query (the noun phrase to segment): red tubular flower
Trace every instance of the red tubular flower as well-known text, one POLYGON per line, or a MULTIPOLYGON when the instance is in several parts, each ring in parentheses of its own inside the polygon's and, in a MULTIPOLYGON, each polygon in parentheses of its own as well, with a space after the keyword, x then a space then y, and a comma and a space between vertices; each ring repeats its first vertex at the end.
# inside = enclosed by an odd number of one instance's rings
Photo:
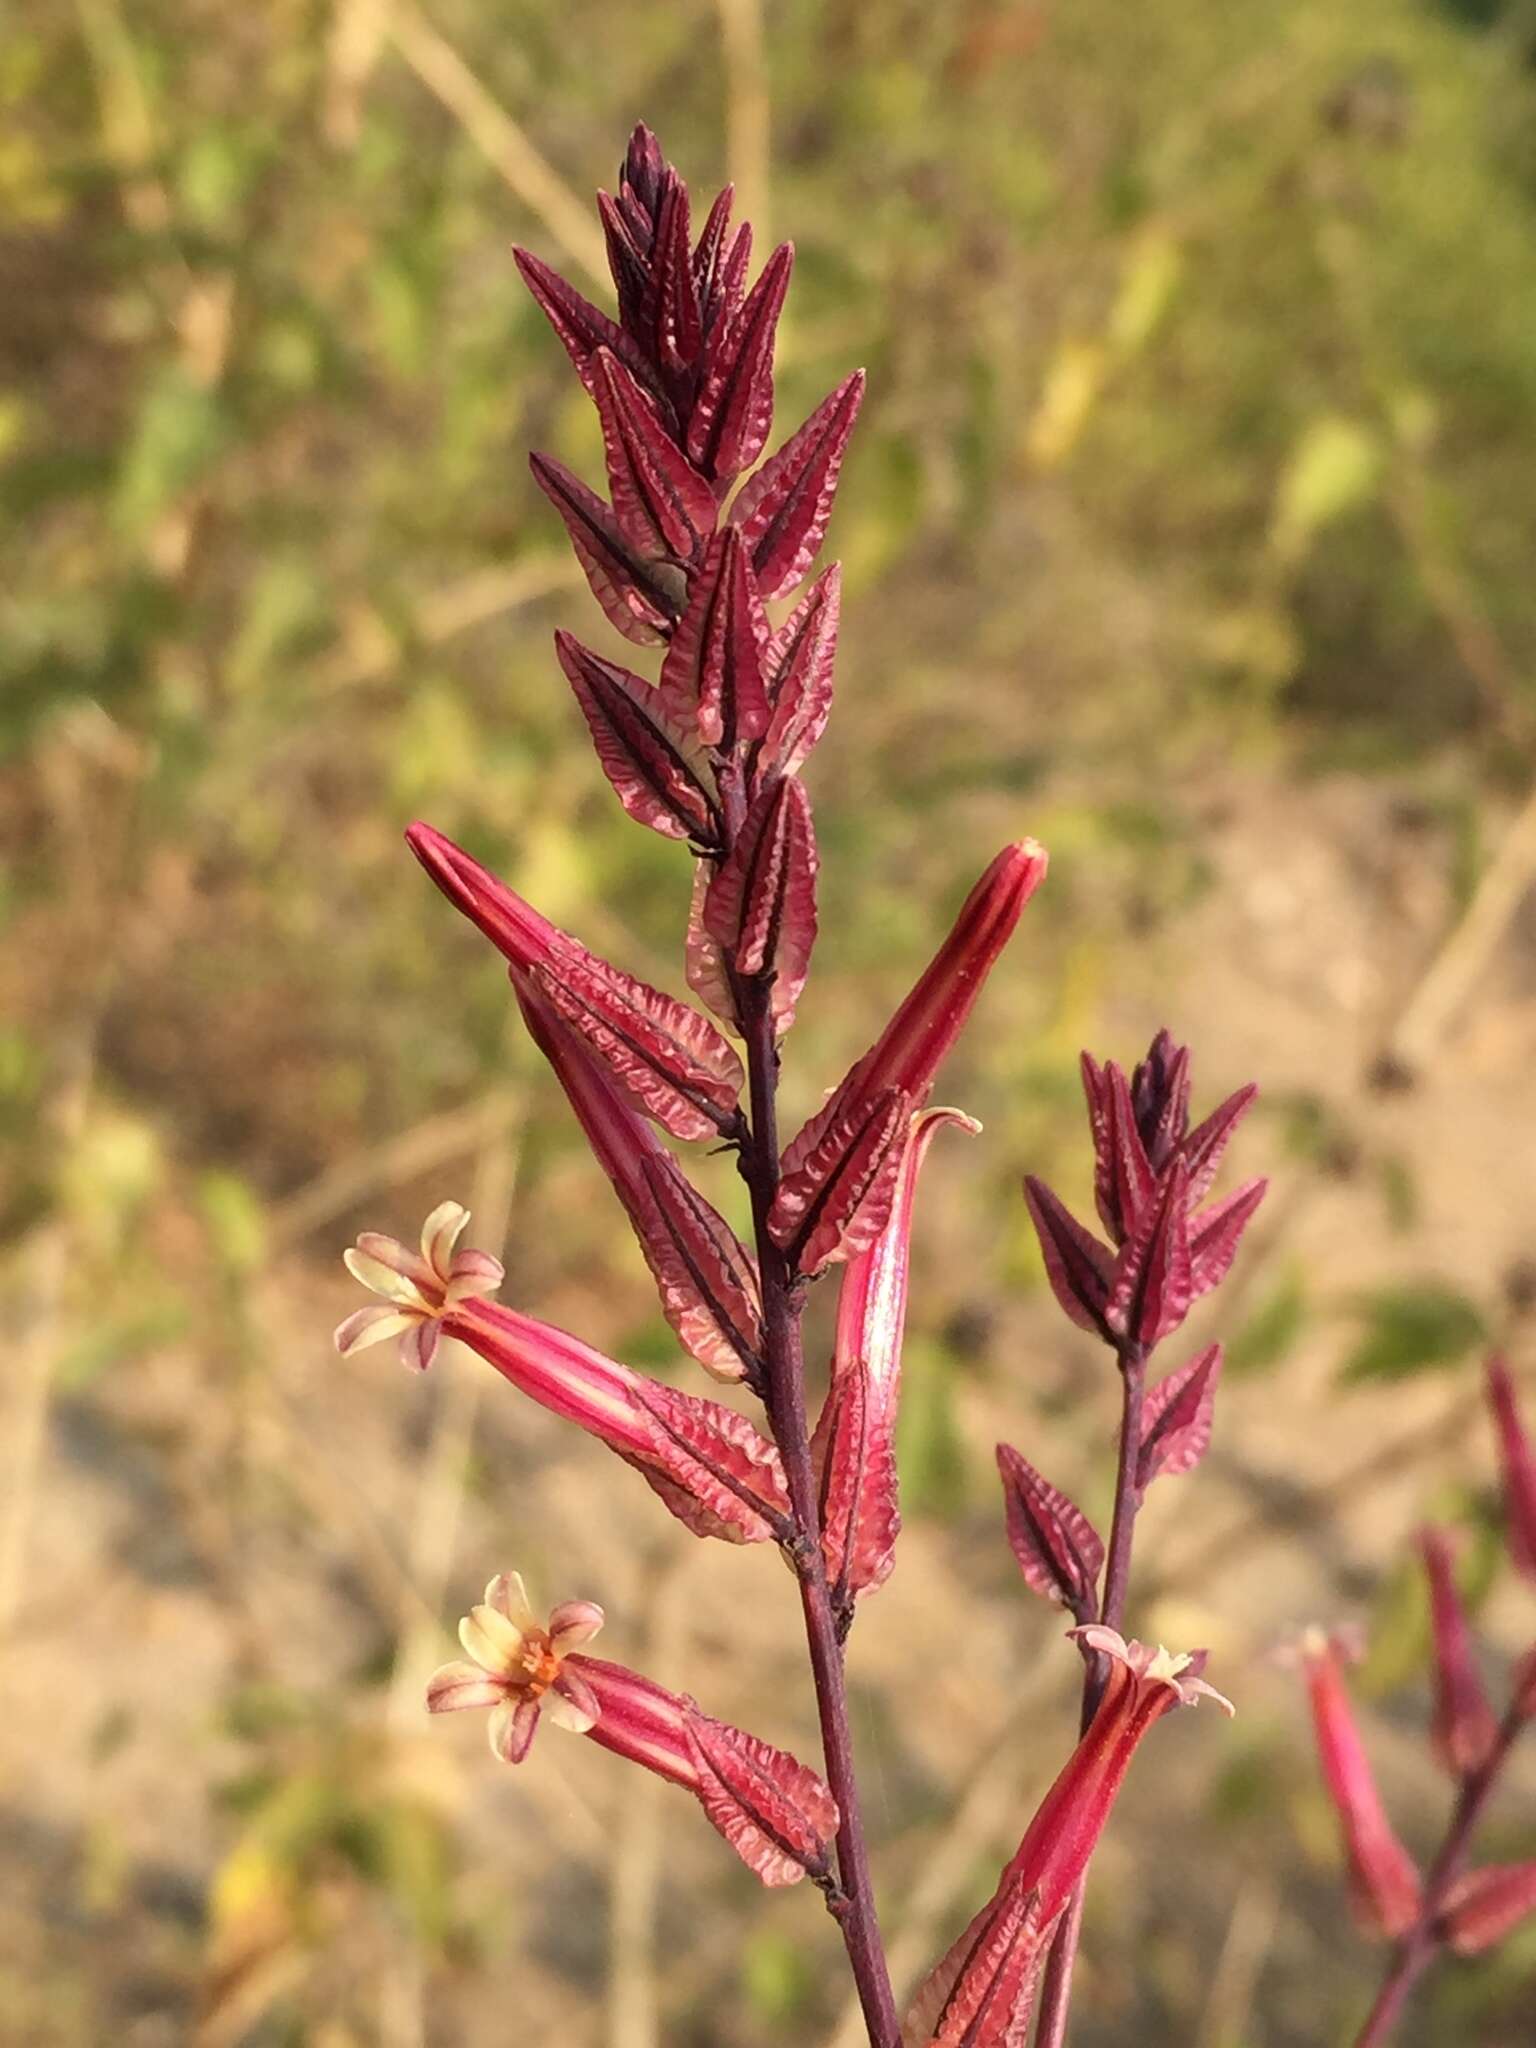
POLYGON ((890 1574, 900 1522, 894 1445, 905 1322, 913 1213, 918 1176, 933 1137, 946 1122, 977 1134, 981 1126, 958 1110, 944 1108, 913 1118, 900 1163, 889 1221, 875 1242, 846 1265, 840 1293, 832 1368, 827 1398, 812 1441, 820 1488, 822 1539, 829 1580, 844 1600, 875 1590, 890 1574))
POLYGON ((427 1683, 427 1706, 432 1713, 490 1706, 489 1741, 496 1758, 516 1765, 526 1757, 542 1715, 693 1793, 714 1827, 767 1886, 786 1885, 826 1868, 826 1852, 839 1824, 836 1805, 821 1779, 785 1752, 703 1713, 692 1700, 669 1692, 632 1670, 579 1652, 603 1625, 603 1610, 590 1602, 568 1601, 556 1607, 545 1626, 538 1622, 518 1573, 493 1578, 482 1602, 460 1624, 460 1639, 470 1659, 442 1665, 427 1683))
POLYGON ((1471 1957, 1491 1949, 1536 1912, 1536 1861, 1513 1865, 1489 1866, 1467 1873, 1450 1887, 1437 1925, 1442 1938, 1455 1953, 1471 1957))
POLYGON ((1071 1638, 1107 1660, 1108 1678, 1093 1720, 1068 1763, 1044 1799, 1009 1866, 1037 1895, 1042 1926, 1051 1924, 1069 1900, 1087 1866, 1137 1747, 1150 1728, 1168 1713, 1208 1698, 1230 1716, 1232 1703, 1194 1672, 1195 1658, 1125 1640, 1115 1631, 1097 1623, 1070 1630, 1071 1638))
POLYGON ((1032 839, 1003 848, 969 894, 949 934, 880 1037, 790 1143, 783 1156, 781 1189, 770 1224, 775 1240, 792 1253, 803 1275, 812 1275, 835 1258, 848 1258, 867 1248, 885 1227, 895 1192, 897 1159, 911 1113, 924 1105, 941 1062, 960 1034, 985 980, 1047 869, 1046 851, 1032 839), (815 1219, 811 1236, 805 1230, 807 1217, 815 1219))
POLYGON ((1504 1359, 1494 1354, 1487 1363, 1488 1394, 1498 1436, 1506 1516, 1507 1538, 1511 1559, 1524 1574, 1536 1579, 1536 1455, 1518 1409, 1512 1376, 1504 1359))
POLYGON ((390 1306, 384 1317, 350 1316, 335 1332, 343 1356, 400 1332, 402 1325, 430 1327, 464 1342, 537 1403, 596 1436, 638 1470, 671 1511, 695 1533, 745 1543, 780 1537, 791 1511, 779 1452, 743 1415, 638 1375, 568 1333, 487 1300, 456 1298, 453 1290, 415 1286, 410 1301, 402 1293, 401 1267, 415 1256, 392 1240, 370 1232, 346 1260, 355 1277, 387 1296, 390 1306))
POLYGON ((1049 857, 1039 842, 1027 838, 1004 848, 994 859, 965 900, 946 939, 873 1046, 850 1074, 867 1096, 895 1086, 920 1105, 925 1100, 943 1060, 959 1036, 990 971, 1016 927, 1022 911, 1045 876, 1049 857))
POLYGON ((678 1138, 734 1137, 740 1130, 738 1099, 744 1075, 739 1057, 702 1014, 603 961, 548 921, 465 852, 430 826, 417 822, 406 834, 408 844, 441 890, 472 921, 581 1037, 643 1112, 678 1138))
POLYGON ((1033 2001, 1035 1980, 1048 1937, 1087 1867, 1136 1749, 1149 1729, 1168 1712, 1208 1697, 1231 1714, 1231 1703, 1191 1671, 1192 1659, 1126 1640, 1108 1627, 1092 1624, 1071 1630, 1072 1637, 1107 1660, 1109 1674, 1095 1717, 1042 1802, 992 1898, 925 1982, 903 2031, 903 2048, 1007 2048, 1024 2038, 1033 2001))
POLYGON ((1461 1778, 1479 1769, 1486 1762, 1498 1739, 1498 1722, 1477 1669, 1469 1625, 1456 1584, 1451 1543, 1443 1531, 1426 1526, 1418 1538, 1429 1584, 1435 1655, 1435 1703, 1431 1737, 1437 1755, 1450 1775, 1461 1778))
POLYGON ((1357 1727, 1345 1684, 1338 1645, 1321 1630, 1308 1630, 1299 1647, 1307 1681, 1320 1760, 1328 1790, 1340 1820, 1353 1900, 1362 1924, 1372 1932, 1394 1940, 1415 1923, 1421 1907, 1422 1889, 1418 1869, 1388 1821, 1357 1727))

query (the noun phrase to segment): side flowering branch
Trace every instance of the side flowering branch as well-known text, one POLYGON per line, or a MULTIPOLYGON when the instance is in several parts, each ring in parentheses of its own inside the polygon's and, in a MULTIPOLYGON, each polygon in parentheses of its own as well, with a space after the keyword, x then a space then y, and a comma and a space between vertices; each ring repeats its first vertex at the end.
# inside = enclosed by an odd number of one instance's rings
MULTIPOLYGON (((1257 1092, 1251 1085, 1234 1093, 1197 1126, 1190 1127, 1190 1053, 1163 1030, 1128 1077, 1117 1064, 1082 1055, 1082 1075, 1094 1156, 1095 1204, 1107 1242, 1078 1220, 1050 1188, 1031 1175, 1024 1190, 1051 1290, 1067 1319, 1098 1336, 1115 1357, 1121 1397, 1113 1513, 1107 1547, 1077 1508, 1009 1445, 998 1446, 1011 1542, 1030 1589, 1066 1606, 1082 1621, 1123 1628, 1129 1599, 1136 1520, 1148 1487, 1160 1476, 1181 1477, 1196 1468, 1210 1443, 1222 1352, 1211 1345, 1153 1383, 1148 1381, 1151 1355, 1185 1320, 1193 1303, 1223 1280, 1267 1186, 1261 1178, 1245 1182, 1224 1198, 1205 1203, 1225 1149, 1257 1092)), ((1082 1882, 1062 1914, 1044 1970, 1036 2048, 1060 2048, 1066 2034, 1082 1904, 1082 1882)), ((1081 1726, 1090 1728, 1111 1674, 1089 1628, 1078 1635, 1087 1658, 1081 1726)))
MULTIPOLYGON (((1475 1644, 1454 1576, 1454 1548, 1442 1530, 1426 1529, 1420 1537, 1430 1599, 1434 1656, 1434 1707, 1430 1743, 1457 1788, 1440 1847, 1422 1877, 1386 1818, 1345 1692, 1338 1639, 1310 1630, 1301 1645, 1325 1781, 1339 1819, 1355 1907, 1365 1933, 1392 1942, 1388 1963, 1354 2048, 1382 2048, 1395 2032, 1417 1986, 1440 1956, 1483 1954, 1536 1915, 1536 1862, 1469 1867, 1478 1828, 1524 1730, 1536 1720, 1536 1642, 1517 1664, 1503 1713, 1495 1713, 1478 1667, 1475 1644)), ((1528 1574, 1536 1547, 1536 1461, 1508 1364, 1495 1356, 1487 1364, 1487 1390, 1504 1490, 1506 1554, 1518 1573, 1528 1574)))

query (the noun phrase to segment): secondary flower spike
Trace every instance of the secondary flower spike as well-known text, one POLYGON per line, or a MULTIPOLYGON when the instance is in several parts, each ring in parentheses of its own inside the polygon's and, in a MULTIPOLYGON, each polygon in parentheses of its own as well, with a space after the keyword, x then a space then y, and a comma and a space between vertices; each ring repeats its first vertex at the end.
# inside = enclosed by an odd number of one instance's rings
POLYGON ((691 1699, 673 1694, 632 1670, 580 1652, 603 1625, 603 1610, 588 1601, 564 1601, 540 1624, 518 1573, 500 1574, 487 1586, 484 1600, 460 1624, 460 1640, 470 1659, 446 1663, 428 1680, 427 1705, 432 1714, 490 1706, 489 1743, 498 1759, 515 1765, 526 1758, 542 1715, 693 1793, 717 1831, 765 1884, 781 1886, 826 1869, 827 1848, 839 1825, 836 1805, 821 1779, 785 1752, 703 1713, 691 1699))
MULTIPOLYGON (((416 1257, 396 1241, 369 1232, 347 1256, 348 1269, 395 1305, 390 1320, 349 1317, 335 1332, 343 1356, 397 1333, 393 1315, 404 1314, 461 1340, 534 1401, 599 1438, 640 1472, 669 1509, 694 1532, 742 1543, 781 1537, 788 1525, 789 1501, 779 1452, 745 1417, 730 1409, 648 1379, 567 1333, 478 1296, 449 1298, 451 1288, 431 1289, 414 1282, 416 1300, 402 1305, 400 1273, 416 1257)), ((433 1215, 453 1210, 458 1231, 467 1219, 453 1204, 433 1215)))
POLYGON ((1301 1638, 1300 1655, 1307 1682, 1319 1756, 1330 1797, 1338 1815, 1349 1869, 1351 1892, 1361 1921, 1370 1931, 1394 1940, 1413 1925, 1419 1913, 1422 1893, 1418 1870, 1387 1818, 1357 1727, 1345 1685, 1339 1647, 1325 1632, 1312 1628, 1301 1638))
POLYGON ((1232 1704, 1192 1671, 1192 1658, 1126 1640, 1108 1627, 1092 1624, 1069 1631, 1073 1638, 1106 1658, 1109 1676, 1094 1718, 1034 1816, 994 1895, 924 1984, 903 2031, 904 2048, 1006 2048, 1023 2039, 1032 2006, 1037 1965, 1047 1939, 1085 1871, 1138 1746, 1151 1727, 1168 1712, 1208 1697, 1230 1714, 1232 1704), (977 1970, 1015 1984, 1011 2003, 990 1998, 985 2026, 976 2025, 977 1970), (1011 1928, 1011 1951, 998 1939, 1000 1925, 1011 1928))
POLYGON ((1268 1191, 1264 1178, 1250 1180, 1201 1210, 1232 1133, 1258 1091, 1249 1085, 1229 1097, 1193 1131, 1188 1130, 1189 1054, 1163 1031, 1129 1081, 1119 1067, 1082 1054, 1082 1072, 1096 1157, 1095 1202, 1111 1243, 1106 1244, 1078 1220, 1045 1183, 1030 1175, 1024 1187, 1049 1283, 1061 1309, 1072 1321, 1112 1344, 1154 1345, 1178 1327, 1194 1303, 1225 1279, 1247 1225, 1268 1191))

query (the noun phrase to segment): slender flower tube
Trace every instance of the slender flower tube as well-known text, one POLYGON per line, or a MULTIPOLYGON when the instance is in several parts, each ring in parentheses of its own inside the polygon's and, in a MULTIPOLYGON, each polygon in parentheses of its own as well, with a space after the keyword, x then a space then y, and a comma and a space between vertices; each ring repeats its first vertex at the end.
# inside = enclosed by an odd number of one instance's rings
POLYGON ((855 1598, 876 1588, 890 1575, 900 1523, 894 1445, 906 1314, 913 1215, 918 1177, 932 1139, 944 1124, 953 1124, 975 1135, 982 1126, 959 1110, 939 1108, 913 1118, 898 1170, 890 1218, 874 1243, 846 1264, 840 1292, 831 1375, 826 1402, 813 1441, 821 1492, 823 1544, 830 1584, 855 1598))
POLYGON ((1467 1617, 1456 1585, 1452 1548, 1444 1531, 1426 1526, 1419 1539, 1429 1584, 1435 1653, 1435 1703, 1431 1734, 1436 1753, 1451 1776, 1464 1777, 1482 1768, 1498 1742, 1499 1724, 1478 1672, 1467 1617))
POLYGON ((1047 851, 1034 839, 1025 839, 1002 849, 967 896, 947 937, 877 1040, 855 1068, 862 1092, 872 1096, 894 1086, 920 1105, 932 1085, 940 1064, 959 1036, 990 971, 1016 927, 1023 909, 1045 876, 1048 863, 1047 851))
POLYGON ((1487 1362, 1488 1393, 1498 1436, 1510 1556, 1518 1568, 1529 1577, 1536 1578, 1536 1454, 1519 1412, 1512 1376, 1504 1359, 1496 1354, 1487 1362))
POLYGON ((1340 1821, 1352 1895, 1360 1921, 1369 1931, 1394 1940, 1414 1925, 1421 1907, 1422 1889, 1418 1869, 1388 1821, 1356 1724, 1344 1680, 1339 1648, 1324 1631, 1312 1628, 1301 1638, 1300 1655, 1307 1681, 1320 1760, 1328 1790, 1340 1821))
POLYGON ((1106 1658, 1109 1674, 1094 1718, 1034 1816, 991 1901, 983 1908, 925 1983, 903 2029, 903 2048, 1002 2048, 1023 2039, 1032 2006, 1038 1966, 1050 1934, 1085 1871, 1137 1748, 1149 1729, 1168 1712, 1208 1697, 1230 1715, 1232 1704, 1192 1671, 1193 1659, 1124 1639, 1109 1627, 1091 1623, 1070 1631, 1072 1638, 1106 1658), (1002 1981, 1012 1987, 1007 2002, 997 2003, 989 1988, 1002 1981), (987 1996, 980 1996, 979 1974, 985 1973, 987 1996), (1008 1953, 1001 1953, 1000 1931, 1006 1931, 1008 1953))
MULTIPOLYGON (((674 1514, 696 1533, 747 1543, 783 1536, 790 1506, 779 1452, 746 1418, 722 1406, 647 1379, 566 1332, 488 1300, 454 1298, 451 1282, 437 1291, 401 1274, 413 1255, 395 1241, 370 1232, 346 1258, 353 1275, 390 1298, 387 1315, 367 1321, 368 1310, 348 1318, 335 1333, 343 1356, 399 1332, 402 1322, 459 1338, 538 1404, 591 1433, 637 1468, 674 1514), (402 1285, 412 1286, 413 1299, 402 1300, 402 1285)), ((468 1215, 447 1203, 434 1216, 453 1210, 455 1237, 468 1215)), ((476 1286, 496 1285, 496 1280, 474 1272, 476 1286)), ((415 1338, 416 1350, 432 1351, 425 1338, 415 1338)))
POLYGON ((538 1622, 518 1573, 494 1577, 481 1603, 460 1624, 460 1640, 470 1660, 446 1663, 428 1680, 427 1705, 432 1714, 489 1706, 489 1743, 496 1758, 515 1765, 526 1758, 542 1714, 692 1793, 716 1829, 766 1885, 780 1886, 826 1869, 826 1851, 839 1823, 836 1805, 822 1780, 787 1753, 706 1714, 688 1697, 675 1695, 627 1667, 579 1653, 603 1625, 603 1610, 588 1601, 565 1601, 554 1609, 546 1626, 538 1622))
POLYGON ((417 822, 404 835, 413 853, 444 895, 489 938, 513 966, 528 970, 547 962, 562 935, 559 929, 452 841, 428 824, 417 822))
POLYGON ((739 1137, 741 1123, 737 1099, 744 1076, 739 1057, 710 1021, 699 1012, 598 957, 527 904, 519 895, 432 827, 417 822, 406 834, 408 844, 439 888, 501 951, 515 974, 524 975, 566 1023, 573 1027, 641 1110, 679 1139, 739 1137))
POLYGON ((895 1191, 897 1165, 913 1112, 923 1107, 939 1066, 961 1031, 988 974, 1047 869, 1047 853, 1036 841, 1025 840, 1003 848, 971 891, 950 933, 874 1045, 862 1056, 785 1149, 778 1191, 769 1221, 770 1233, 808 1279, 834 1260, 852 1258, 869 1247, 886 1225, 895 1191))

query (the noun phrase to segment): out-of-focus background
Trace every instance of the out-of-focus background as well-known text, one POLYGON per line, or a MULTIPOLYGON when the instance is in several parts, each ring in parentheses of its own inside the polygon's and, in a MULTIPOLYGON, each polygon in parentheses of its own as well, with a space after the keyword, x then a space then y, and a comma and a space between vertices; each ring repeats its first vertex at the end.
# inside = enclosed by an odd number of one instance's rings
MULTIPOLYGON (((1425 1747, 1424 1610, 1404 1542, 1425 1513, 1457 1523, 1492 1674, 1533 1634, 1533 1603, 1500 1568, 1477 1357, 1502 1338, 1532 1391, 1536 872, 1536 18, 1526 0, 1165 0, 499 5, 483 0, 10 0, 0 41, 0 929, 0 1202, 7 1340, 0 1389, 0 2034, 25 2048, 478 2048, 548 2040, 583 2048, 853 2046, 839 1946, 813 1894, 764 1895, 679 1796, 551 1729, 517 1773, 492 1765, 477 1718, 426 1724, 421 1682, 493 1569, 608 1607, 607 1649, 809 1755, 815 1740, 789 1584, 773 1557, 694 1542, 626 1471, 457 1356, 423 1383, 378 1351, 338 1363, 328 1330, 357 1301, 337 1254, 360 1226, 411 1232, 446 1195, 473 1204, 475 1242, 505 1250, 510 1299, 687 1385, 626 1229, 511 1018, 501 964, 433 893, 399 842, 415 814, 468 842, 600 950, 676 986, 687 861, 618 813, 549 651, 553 625, 603 631, 525 462, 531 444, 600 475, 591 413, 509 259, 522 240, 598 293, 592 194, 643 115, 699 189, 734 175, 746 213, 799 248, 778 384, 786 424, 858 361, 871 386, 831 537, 848 585, 835 721, 809 775, 824 853, 823 934, 786 1085, 804 1111, 869 1038, 997 844, 1033 831, 1054 864, 941 1087, 987 1126, 937 1148, 922 1197, 901 1459, 908 1519, 897 1573, 853 1638, 856 1716, 895 1968, 908 1983, 980 1901, 1071 1738, 1077 1662, 1004 1546, 991 1445, 1004 1434, 1101 1513, 1115 1397, 1100 1356, 1051 1307, 1016 1189, 1026 1167, 1087 1202, 1077 1048, 1132 1061, 1162 1022, 1196 1045, 1198 1099, 1263 1082, 1237 1165, 1276 1182, 1236 1273, 1190 1335, 1230 1342, 1216 1448, 1197 1478, 1159 1487, 1143 1525, 1138 1632, 1205 1643, 1239 1720, 1191 1714, 1156 1732, 1101 1852, 1080 1977, 1079 2041, 1311 2048, 1347 2039, 1380 1959, 1350 1932, 1297 1687, 1266 1653, 1301 1621, 1365 1620, 1368 1738, 1404 1835, 1427 1849, 1448 1801, 1425 1747)), ((1439 1974, 1403 2038, 1419 2048, 1529 2044, 1536 1948, 1439 1974)), ((1530 1856, 1531 1760, 1484 1836, 1488 1856, 1530 1856)))

